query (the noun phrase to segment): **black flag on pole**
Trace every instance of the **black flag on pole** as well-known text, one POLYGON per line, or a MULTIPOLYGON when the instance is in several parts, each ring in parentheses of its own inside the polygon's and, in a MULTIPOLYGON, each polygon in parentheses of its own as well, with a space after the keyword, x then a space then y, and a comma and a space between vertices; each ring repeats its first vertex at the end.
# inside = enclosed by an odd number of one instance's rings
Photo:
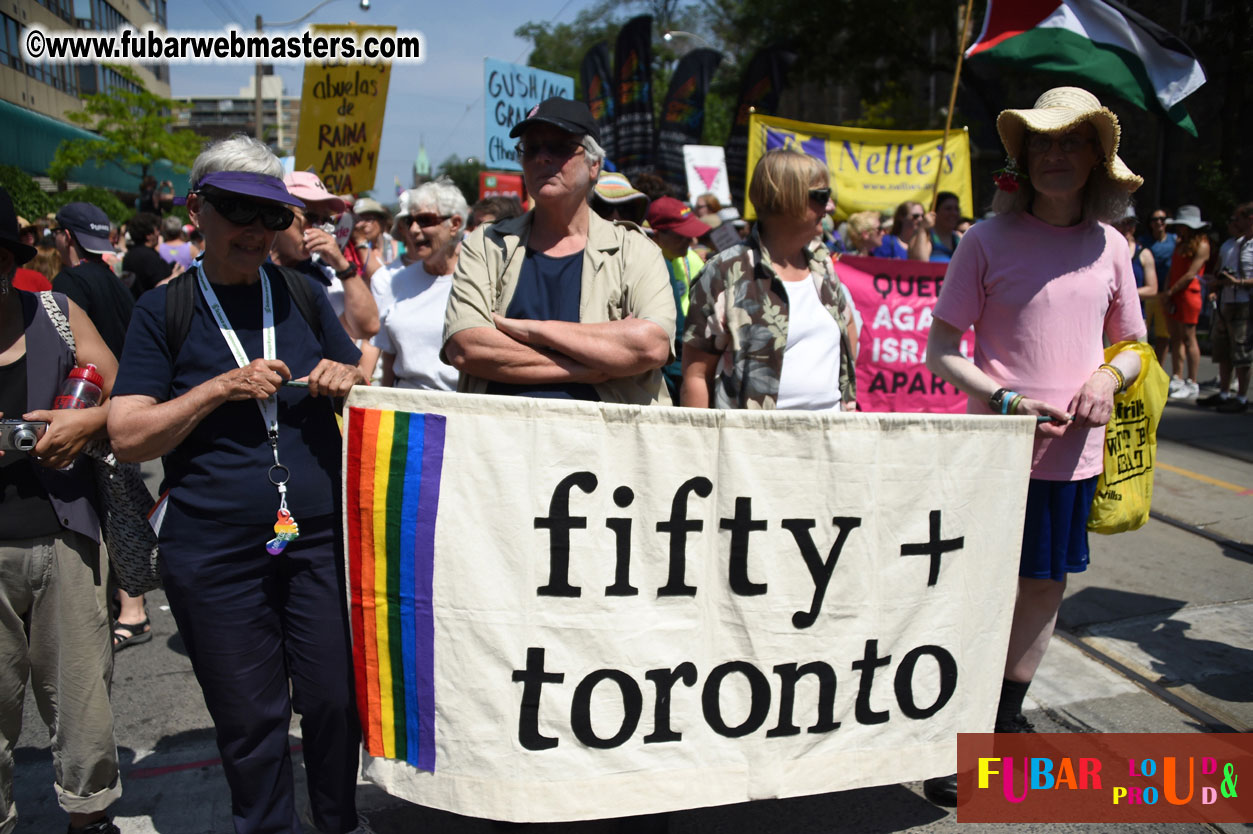
POLYGON ((654 170, 654 124, 651 81, 651 34, 652 16, 645 15, 631 19, 621 29, 616 43, 614 77, 615 130, 617 146, 616 162, 620 171, 630 178, 640 173, 654 170))
POLYGON ((796 59, 794 53, 780 46, 771 46, 759 50, 752 58, 741 81, 739 98, 726 151, 728 180, 733 200, 742 212, 745 199, 746 168, 748 140, 748 121, 751 109, 771 116, 777 108, 780 95, 786 79, 787 72, 796 59))
POLYGON ((602 146, 606 152, 607 159, 616 163, 615 113, 612 75, 609 49, 607 41, 600 41, 590 48, 583 58, 580 68, 580 80, 583 97, 597 123, 600 133, 602 146))
POLYGON ((677 65, 666 96, 658 130, 657 155, 663 175, 668 182, 685 192, 687 187, 683 152, 684 144, 700 144, 705 114, 705 100, 713 74, 722 59, 722 53, 712 49, 699 48, 686 53, 677 65))

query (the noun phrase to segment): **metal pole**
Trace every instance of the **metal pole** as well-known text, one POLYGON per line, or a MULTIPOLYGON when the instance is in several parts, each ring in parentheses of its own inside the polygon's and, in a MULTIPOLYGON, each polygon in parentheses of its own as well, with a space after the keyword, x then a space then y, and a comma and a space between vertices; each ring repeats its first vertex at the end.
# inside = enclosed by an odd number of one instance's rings
MULTIPOLYGON (((259 58, 255 70, 255 135, 257 139, 264 142, 263 117, 263 103, 262 88, 263 66, 259 58)), ((263 30, 262 15, 258 13, 255 18, 257 34, 262 34, 263 30)))
POLYGON ((933 196, 930 210, 934 212, 937 206, 939 187, 948 137, 950 132, 966 42, 966 38, 973 6, 973 0, 967 0, 958 36, 958 54, 946 117, 946 122, 941 144, 935 179, 933 186, 933 196))

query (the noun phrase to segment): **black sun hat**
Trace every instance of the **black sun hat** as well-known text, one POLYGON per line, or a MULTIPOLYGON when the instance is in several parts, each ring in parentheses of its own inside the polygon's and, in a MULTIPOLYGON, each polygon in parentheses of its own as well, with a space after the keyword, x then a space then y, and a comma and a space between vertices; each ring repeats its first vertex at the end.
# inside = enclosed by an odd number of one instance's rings
POLYGON ((531 125, 537 123, 551 124, 567 132, 578 135, 590 135, 599 145, 600 139, 597 123, 585 103, 560 97, 551 97, 536 105, 527 113, 527 117, 513 126, 509 134, 510 138, 518 138, 531 125))
POLYGON ((20 242, 18 219, 10 196, 4 188, 0 186, 0 245, 12 253, 18 266, 26 264, 36 256, 37 252, 35 248, 20 242))

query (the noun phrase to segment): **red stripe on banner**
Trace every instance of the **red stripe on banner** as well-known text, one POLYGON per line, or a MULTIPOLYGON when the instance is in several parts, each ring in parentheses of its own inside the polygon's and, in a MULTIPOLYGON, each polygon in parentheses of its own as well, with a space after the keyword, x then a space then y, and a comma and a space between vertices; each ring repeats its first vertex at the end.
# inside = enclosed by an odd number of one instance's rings
POLYGON ((353 641, 352 649, 355 684, 355 693, 360 723, 364 726, 368 719, 368 706, 366 674, 364 622, 361 609, 362 602, 361 573, 361 519, 358 509, 360 505, 361 449, 363 435, 364 409, 350 407, 347 464, 345 480, 345 491, 346 523, 348 540, 346 549, 349 566, 349 573, 351 608, 350 612, 353 641))
POLYGON ((360 460, 361 464, 359 519, 360 519, 362 612, 365 655, 365 668, 367 699, 367 713, 362 722, 363 742, 368 752, 375 757, 384 754, 382 734, 376 620, 375 610, 373 517, 376 446, 380 414, 378 410, 365 410, 360 460))
POLYGON ((1006 40, 1034 28, 1062 5, 1061 0, 988 0, 988 8, 986 14, 984 28, 977 43, 969 49, 968 56, 972 57, 981 52, 992 48, 1006 40))

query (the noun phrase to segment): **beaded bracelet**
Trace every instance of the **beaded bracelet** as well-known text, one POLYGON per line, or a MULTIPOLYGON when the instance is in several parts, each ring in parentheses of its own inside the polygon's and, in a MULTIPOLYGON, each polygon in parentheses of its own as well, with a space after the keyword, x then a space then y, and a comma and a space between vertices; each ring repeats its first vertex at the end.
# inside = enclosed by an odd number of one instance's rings
POLYGON ((1098 366, 1098 371, 1104 371, 1112 376, 1116 384, 1115 393, 1120 393, 1125 390, 1126 384, 1125 375, 1116 366, 1106 363, 1098 366))

